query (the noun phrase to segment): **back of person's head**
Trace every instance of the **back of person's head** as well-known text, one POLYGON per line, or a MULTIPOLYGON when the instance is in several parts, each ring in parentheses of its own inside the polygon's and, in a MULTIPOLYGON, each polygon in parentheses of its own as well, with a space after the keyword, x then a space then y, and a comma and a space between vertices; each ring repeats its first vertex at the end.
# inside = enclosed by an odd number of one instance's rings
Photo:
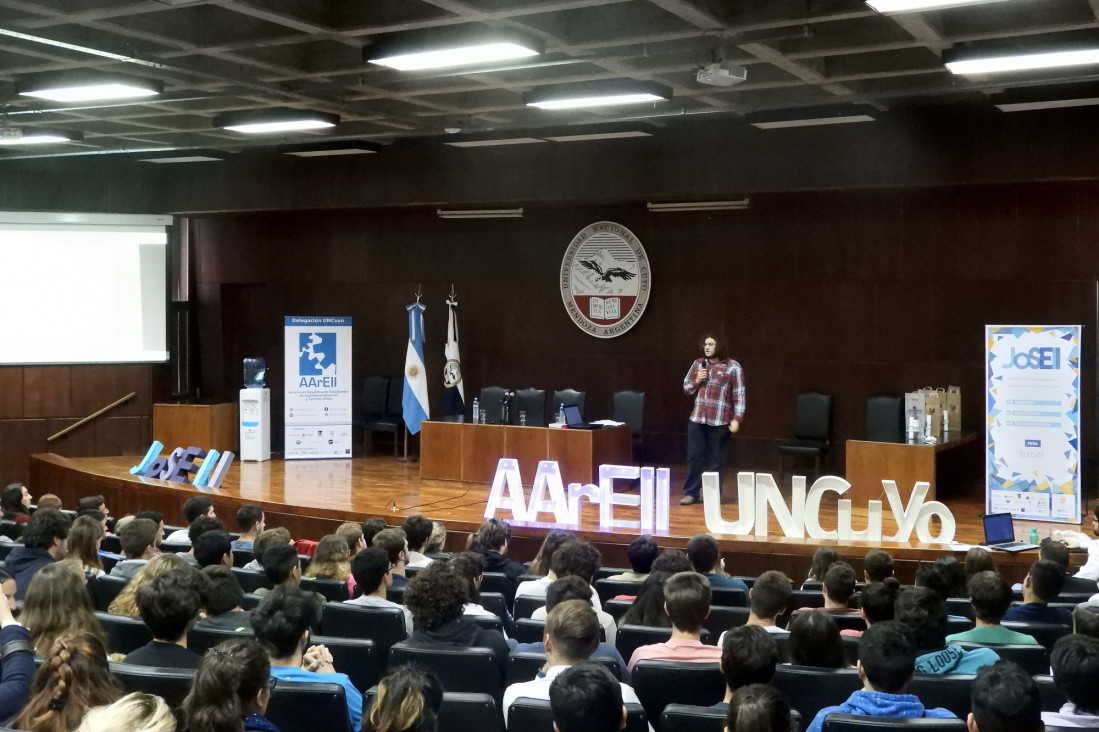
POLYGON ((98 553, 100 541, 106 533, 101 523, 90 517, 80 516, 74 520, 70 531, 68 548, 70 556, 79 559, 84 566, 93 566, 102 569, 102 565, 98 553))
POLYGON ((164 520, 164 516, 161 512, 149 509, 137 512, 132 518, 137 519, 142 518, 151 520, 159 526, 164 520))
POLYGON ((384 519, 379 517, 373 517, 362 522, 361 526, 364 539, 368 547, 373 545, 373 540, 376 535, 388 527, 384 519))
POLYGON ((895 603, 901 588, 899 581, 894 577, 887 577, 884 581, 871 583, 865 586, 860 594, 862 611, 869 623, 876 623, 895 619, 895 603))
POLYGON ((502 520, 493 518, 482 524, 477 531, 476 540, 479 546, 483 549, 489 551, 499 551, 510 539, 512 534, 510 525, 502 520))
POLYGON ((772 570, 763 573, 757 578, 750 591, 750 599, 751 612, 758 618, 765 619, 771 619, 787 611, 793 592, 792 582, 786 575, 778 571, 772 570))
POLYGON ((108 609, 109 613, 133 617, 139 617, 140 613, 137 604, 137 592, 156 577, 169 571, 192 567, 179 555, 170 552, 153 556, 126 585, 111 603, 108 609))
POLYGON ((428 554, 435 553, 442 553, 446 540, 447 532, 444 524, 437 521, 433 521, 432 532, 424 549, 424 553, 428 554))
POLYGON ((387 552, 391 563, 395 565, 403 561, 407 561, 406 548, 407 542, 405 534, 403 530, 398 528, 387 528, 377 533, 374 537, 371 546, 381 548, 387 552))
POLYGON ((213 617, 233 610, 242 606, 244 593, 235 575, 230 568, 219 565, 206 566, 202 571, 207 580, 204 596, 206 615, 213 617))
POLYGON ((95 633, 101 640, 106 639, 94 614, 94 607, 87 589, 82 570, 74 564, 67 562, 56 562, 45 566, 32 577, 26 591, 20 622, 30 631, 33 644, 40 655, 47 652, 58 637, 83 631, 95 633))
POLYGON ((1031 582, 1031 589, 1040 602, 1048 602, 1059 596, 1065 581, 1065 570, 1055 562, 1047 560, 1040 560, 1032 565, 1029 571, 1028 576, 1031 582))
POLYGON ((357 585, 362 588, 363 595, 368 595, 374 592, 382 585, 385 576, 390 570, 391 565, 388 555, 385 550, 378 547, 371 547, 361 551, 351 559, 351 571, 357 585))
POLYGON ((572 666, 557 676, 550 685, 549 698, 556 732, 617 732, 624 724, 624 711, 621 684, 607 668, 597 663, 588 662, 572 666))
POLYGON ((964 565, 951 555, 936 558, 933 563, 945 579, 948 589, 948 597, 965 598, 968 578, 964 565))
POLYGON ((292 538, 289 530, 283 527, 278 527, 271 529, 267 529, 261 533, 253 543, 253 558, 257 561, 262 562, 262 558, 267 549, 274 546, 285 545, 290 545, 292 538))
POLYGON ((857 578, 853 568, 847 562, 837 561, 832 564, 825 574, 823 581, 824 589, 829 599, 837 603, 846 604, 854 594, 857 578))
POLYGON ((197 495, 190 498, 185 502, 183 510, 185 521, 190 524, 200 517, 207 515, 213 506, 213 502, 209 497, 202 495, 197 495))
POLYGON ((690 559, 684 551, 674 548, 669 548, 662 551, 654 561, 650 572, 662 572, 670 575, 685 571, 694 571, 694 567, 690 559))
POLYGON ((287 586, 278 586, 265 595, 259 606, 252 611, 252 623, 256 639, 265 643, 271 647, 273 658, 283 659, 292 657, 298 649, 304 635, 310 628, 316 617, 316 606, 310 596, 299 588, 287 586))
POLYGON ((464 586, 461 579, 448 562, 435 561, 419 571, 409 582, 403 595, 403 603, 412 614, 416 627, 431 630, 448 623, 460 620, 464 608, 465 598, 464 586))
POLYGON ((405 533, 409 544, 410 550, 421 551, 429 538, 433 527, 431 520, 421 515, 414 515, 406 518, 401 527, 405 533))
POLYGON ((982 547, 973 547, 967 552, 964 563, 964 567, 967 577, 971 577, 983 571, 996 571, 996 566, 991 552, 982 547))
POLYGON ((758 626, 743 625, 731 628, 726 632, 722 648, 721 667, 728 689, 735 690, 750 684, 769 684, 774 676, 776 666, 779 661, 779 652, 777 643, 770 633, 758 626))
POLYGON ((38 509, 24 526, 22 536, 24 547, 48 550, 53 546, 55 540, 63 540, 68 538, 71 527, 71 520, 59 510, 49 509, 38 509))
POLYGON ((206 532, 215 531, 224 531, 224 525, 217 517, 201 516, 192 521, 188 528, 188 537, 191 544, 195 545, 200 537, 206 532))
POLYGON ((557 605, 568 600, 581 600, 591 605, 592 587, 578 576, 568 576, 556 580, 548 586, 546 593, 546 609, 548 613, 557 605))
POLYGON ((268 547, 264 552, 261 561, 264 573, 270 581, 277 585, 285 583, 290 577, 295 567, 299 567, 299 558, 295 548, 287 544, 281 544, 268 547))
POLYGON ((991 623, 999 623, 1011 604, 1013 597, 1010 585, 1002 576, 995 572, 985 571, 971 577, 968 584, 969 597, 977 619, 991 623))
POLYGON ((894 561, 892 556, 886 551, 879 549, 871 549, 864 558, 863 566, 868 582, 881 582, 885 579, 893 576, 894 570, 894 561))
POLYGON ((725 729, 729 732, 790 732, 794 729, 790 705, 782 693, 768 684, 759 683, 746 686, 737 691, 729 703, 725 729))
POLYGON ((557 604, 546 616, 545 633, 550 639, 554 654, 560 659, 572 663, 577 663, 588 659, 600 644, 600 625, 597 615, 589 601, 583 600, 568 600, 557 604))
POLYGON ((808 579, 813 581, 822 582, 827 571, 831 564, 839 560, 839 556, 835 549, 831 547, 819 547, 813 555, 808 579))
POLYGON ((363 536, 361 524, 354 522, 344 522, 336 529, 335 534, 343 539, 347 544, 351 552, 354 553, 358 551, 360 543, 363 539, 363 536))
POLYGON ((1078 605, 1073 612, 1073 623, 1074 633, 1099 639, 1099 606, 1093 605, 1078 605))
POLYGON ((137 594, 137 602, 141 617, 156 640, 174 642, 185 635, 203 608, 203 595, 200 583, 201 574, 191 568, 164 573, 140 589, 137 594))
POLYGON ((1099 715, 1099 639, 1078 634, 1071 634, 1059 638, 1054 646, 1051 658, 1051 664, 1055 684, 1076 707, 1078 712, 1088 714, 1099 715))
MULTIPOLYGON (((671 627, 671 620, 665 609, 664 584, 671 575, 663 571, 657 571, 654 564, 654 569, 642 583, 635 600, 622 618, 620 624, 640 625, 650 627, 671 627)), ((685 571, 694 571, 689 569, 685 571)))
POLYGON ((630 565, 634 572, 640 574, 647 574, 651 571, 653 563, 659 554, 659 548, 653 535, 645 534, 634 539, 628 547, 627 554, 630 565))
POLYGON ((791 663, 795 665, 828 668, 841 668, 847 666, 841 637, 837 623, 830 614, 816 610, 803 610, 796 613, 790 624, 790 632, 787 644, 787 653, 791 663))
POLYGON ((134 518, 119 530, 119 538, 122 550, 126 557, 130 559, 140 559, 150 546, 154 546, 159 532, 159 524, 147 518, 134 518))
POLYGON ((932 563, 922 563, 917 570, 915 580, 916 586, 932 590, 944 600, 951 597, 952 579, 946 572, 945 567, 932 563))
POLYGON ((364 727, 374 732, 434 732, 437 728, 437 718, 443 699, 442 685, 433 672, 409 666, 403 666, 388 673, 379 683, 375 702, 364 716, 364 727))
POLYGON ((81 497, 77 502, 76 507, 76 511, 78 512, 91 509, 98 510, 105 504, 105 498, 101 495, 81 497))
POLYGON ((242 720, 247 714, 246 708, 267 688, 270 675, 270 660, 262 645, 254 639, 241 638, 224 641, 213 648, 203 657, 195 671, 190 691, 182 703, 182 712, 189 732, 227 732, 231 730, 243 730, 242 720))
POLYGON ((105 645, 100 638, 88 633, 79 633, 59 637, 43 654, 44 660, 36 673, 30 689, 30 698, 10 726, 23 730, 59 732, 74 729, 89 708, 113 703, 121 696, 121 687, 109 671, 105 645))
POLYGON ((76 518, 84 517, 88 517, 101 524, 105 523, 106 519, 106 515, 104 512, 97 509, 85 509, 78 512, 76 518))
POLYGON ((37 501, 37 508, 47 508, 60 510, 63 506, 61 499, 54 494, 48 493, 39 497, 37 501))
POLYGON ((670 577, 664 584, 664 593, 666 609, 674 628, 691 633, 700 633, 703 622, 709 614, 712 597, 712 591, 709 580, 702 574, 695 572, 681 572, 670 577))
POLYGON ((558 549, 566 543, 576 539, 575 535, 571 532, 559 529, 555 529, 548 532, 534 559, 532 560, 528 569, 528 574, 535 575, 546 575, 550 571, 552 558, 558 549))
POLYGON ((860 640, 858 647, 859 664, 863 675, 874 689, 883 693, 896 694, 902 693, 913 675, 917 654, 917 650, 911 639, 909 630, 901 623, 894 620, 871 624, 864 633, 860 640))
POLYGON ((350 573, 350 547, 344 539, 336 534, 330 534, 323 537, 318 544, 306 573, 309 577, 346 580, 350 573))
POLYGON ((87 712, 74 732, 176 732, 177 728, 176 718, 167 703, 159 696, 143 692, 133 692, 108 705, 92 708, 87 712))
POLYGON ((199 536, 193 547, 195 558, 201 567, 205 567, 220 564, 224 558, 232 552, 232 539, 227 532, 219 530, 205 532, 199 536))
POLYGON ((895 619, 908 627, 917 650, 922 651, 938 650, 944 647, 947 630, 947 615, 945 601, 938 593, 927 587, 903 588, 898 597, 895 606, 895 619))
POLYGON ((1044 725, 1041 718, 1042 709, 1040 696, 1036 681, 1015 662, 1001 660, 994 664, 980 668, 973 683, 971 694, 971 708, 972 718, 978 732, 1042 732, 1044 725))
POLYGON ((688 542, 686 552, 695 572, 706 574, 713 572, 719 566, 720 552, 717 540, 709 534, 704 533, 693 536, 688 542))
POLYGON ((252 532, 264 518, 264 512, 261 506, 253 504, 246 504, 238 509, 235 515, 236 524, 239 532, 243 533, 252 532))
POLYGON ((597 549, 591 544, 585 541, 576 540, 567 542, 554 553, 551 562, 551 569, 557 578, 568 576, 577 576, 589 583, 593 582, 594 576, 600 565, 600 555, 597 549))
POLYGON ((476 604, 480 603, 479 581, 483 576, 485 561, 484 556, 474 552, 463 552, 454 555, 450 558, 449 562, 463 582, 466 592, 467 601, 476 604))
POLYGON ((1063 571, 1068 571, 1070 560, 1070 553, 1068 547, 1063 543, 1048 537, 1041 541, 1039 555, 1039 559, 1052 561, 1061 566, 1063 571))

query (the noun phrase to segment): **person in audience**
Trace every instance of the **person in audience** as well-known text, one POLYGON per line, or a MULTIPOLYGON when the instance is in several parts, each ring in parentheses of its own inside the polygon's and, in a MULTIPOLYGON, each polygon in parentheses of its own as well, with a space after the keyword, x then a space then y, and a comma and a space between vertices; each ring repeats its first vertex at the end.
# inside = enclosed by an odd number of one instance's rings
POLYGON ((140 616, 137 600, 137 594, 140 589, 157 577, 169 571, 191 567, 178 554, 172 553, 158 554, 147 562, 127 584, 109 605, 108 610, 110 614, 136 618, 140 616))
POLYGON ((453 555, 449 560, 452 566, 462 581, 466 592, 466 603, 463 609, 463 616, 497 617, 495 613, 481 606, 480 587, 483 577, 484 559, 482 555, 472 552, 463 552, 453 555))
POLYGON ((695 572, 706 576, 711 587, 739 589, 747 593, 749 588, 742 580, 726 575, 724 568, 724 560, 721 556, 719 546, 716 539, 709 534, 704 533, 692 537, 687 544, 687 555, 695 572))
POLYGON ((783 694, 769 684, 750 684, 739 691, 728 706, 725 730, 729 732, 796 732, 796 726, 793 722, 790 705, 783 694))
POLYGON ((296 587, 280 586, 271 591, 253 612, 253 624, 256 639, 268 645, 270 649, 271 675, 280 681, 297 682, 337 683, 344 688, 349 718, 353 732, 359 732, 361 728, 363 705, 362 695, 346 674, 335 671, 330 653, 324 645, 309 646, 310 630, 316 614, 315 605, 308 595, 296 587))
POLYGON ((445 559, 451 555, 444 551, 447 534, 446 529, 444 524, 434 520, 432 531, 424 552, 427 557, 434 559, 445 559))
POLYGON ((153 640, 128 654, 124 659, 126 663, 144 666, 195 669, 202 657, 187 648, 187 633, 197 620, 203 606, 204 576, 190 567, 165 573, 139 590, 137 600, 141 618, 152 634, 153 640))
MULTIPOLYGON (((124 526, 136 518, 134 515, 126 515, 116 519, 113 529, 114 533, 111 535, 116 537, 124 526)), ((157 545, 159 550, 159 541, 157 545)))
POLYGON ((811 567, 807 578, 803 584, 801 589, 807 589, 806 585, 813 583, 823 583, 824 577, 831 564, 839 560, 839 556, 835 549, 831 547, 820 547, 814 554, 811 561, 811 567))
MULTIPOLYGON (((560 604, 572 600, 581 600, 591 605, 591 596, 587 584, 577 577, 567 577, 552 584, 547 592, 545 608, 547 612, 546 617, 560 604)), ((629 683, 629 675, 627 664, 614 644, 609 642, 601 641, 591 656, 603 656, 615 659, 618 663, 622 681, 629 683)), ((512 649, 512 653, 528 652, 545 653, 544 640, 536 643, 518 644, 512 649)))
MULTIPOLYGON (((199 517, 207 517, 216 518, 216 512, 212 500, 206 495, 195 495, 186 501, 183 508, 184 518, 190 527, 199 517)), ((187 529, 181 529, 174 532, 165 539, 166 543, 190 545, 191 539, 187 529)))
POLYGON ((107 515, 110 513, 105 504, 105 497, 101 495, 89 496, 78 499, 76 506, 77 513, 88 510, 97 510, 107 515))
POLYGON ((103 527, 99 522, 88 516, 80 516, 73 521, 69 537, 69 548, 68 557, 78 563, 84 573, 92 577, 98 577, 103 575, 104 571, 99 554, 100 545, 105 534, 103 527))
POLYGON ((377 608, 399 608, 403 611, 406 633, 411 635, 413 628, 413 616, 408 608, 386 599, 386 592, 392 584, 391 562, 385 550, 380 547, 372 547, 361 551, 351 561, 351 570, 362 593, 359 597, 345 601, 349 605, 377 608))
POLYGON ((667 572, 654 570, 642 584, 634 601, 621 619, 621 625, 638 625, 650 627, 671 627, 671 621, 664 609, 665 600, 664 593, 664 586, 667 580, 672 574, 667 572))
POLYGON ((277 728, 263 716, 267 709, 272 687, 271 662, 262 645, 254 639, 243 638, 224 641, 209 651, 198 664, 190 690, 180 707, 188 732, 225 732, 229 730, 258 730, 264 732, 277 732, 277 728))
POLYGON ((332 579, 346 582, 351 575, 349 546, 343 538, 335 534, 331 534, 322 538, 304 575, 310 577, 320 579, 332 579))
POLYGON ((232 539, 227 532, 219 530, 205 531, 195 540, 193 548, 193 555, 201 568, 216 566, 232 567, 234 563, 232 544, 232 539))
POLYGON ((361 524, 354 522, 343 522, 336 530, 335 534, 344 540, 349 548, 352 559, 356 554, 366 548, 366 544, 363 536, 361 524))
MULTIPOLYGON (((547 577, 551 582, 568 577, 577 576, 589 585, 592 604, 598 612, 602 612, 602 606, 597 592, 590 586, 600 565, 600 556, 598 551, 590 542, 574 540, 566 543, 553 553, 550 572, 547 577)), ((526 585, 543 582, 541 580, 520 583, 516 593, 516 597, 544 597, 546 590, 539 592, 528 592, 520 594, 520 590, 526 585)), ((613 630, 607 640, 612 642, 613 630)))
POLYGON ((631 657, 628 665, 631 672, 639 661, 647 659, 698 662, 715 662, 720 660, 722 650, 716 646, 705 645, 701 641, 702 622, 709 616, 712 593, 708 578, 696 572, 683 572, 671 576, 664 584, 665 608, 672 624, 672 638, 665 642, 637 647, 631 657))
POLYGON ((27 523, 30 519, 29 509, 33 498, 24 483, 9 483, 0 494, 0 518, 18 523, 27 523))
POLYGON ((777 618, 787 612, 793 592, 792 583, 783 573, 773 570, 761 574, 756 580, 749 592, 750 612, 747 625, 757 626, 769 633, 786 634, 788 631, 777 626, 777 618))
MULTIPOLYGON (((854 612, 848 605, 854 594, 857 583, 857 579, 853 568, 846 562, 841 560, 833 563, 825 573, 822 589, 822 594, 824 598, 824 607, 816 609, 829 613, 850 614, 854 612)), ((801 608, 806 611, 815 608, 801 608)))
POLYGON ((43 494, 38 500, 36 506, 38 508, 47 508, 61 510, 63 506, 61 499, 54 494, 47 493, 49 494, 43 494))
POLYGON ((917 650, 908 630, 898 621, 887 621, 875 624, 866 630, 859 644, 858 674, 863 683, 863 689, 856 691, 843 704, 820 709, 805 732, 821 732, 825 718, 830 714, 838 713, 905 718, 955 718, 954 714, 943 708, 926 709, 916 696, 904 693, 913 676, 917 650))
POLYGON ((395 527, 378 532, 374 537, 371 546, 381 548, 387 552, 391 564, 392 586, 398 589, 406 587, 409 581, 405 571, 407 565, 408 551, 408 544, 403 530, 395 527))
POLYGON ((106 644, 106 637, 95 615, 91 597, 86 587, 83 574, 73 563, 59 562, 43 568, 31 581, 20 617, 22 623, 30 632, 36 652, 40 655, 47 653, 59 637, 73 633, 86 632, 95 635, 106 644))
POLYGON ((1054 600, 1061 591, 1065 580, 1065 573, 1062 567, 1055 562, 1048 560, 1040 560, 1032 564, 1022 588, 1024 604, 1010 607, 1004 615, 1002 620, 1064 624, 1071 626, 1072 622, 1071 614, 1067 609, 1050 607, 1048 603, 1054 600))
POLYGON ((647 578, 652 569, 653 563, 659 554, 659 548, 653 536, 645 534, 634 539, 629 546, 627 552, 628 559, 632 570, 613 576, 609 579, 620 581, 642 582, 647 578))
POLYGON ((101 638, 92 633, 76 633, 58 637, 44 654, 44 660, 35 675, 27 704, 10 724, 13 728, 30 732, 67 732, 77 726, 88 709, 116 702, 121 696, 121 687, 109 671, 105 646, 101 638))
POLYGON ((251 617, 250 612, 243 610, 243 592, 236 577, 230 568, 218 565, 204 567, 202 571, 207 580, 204 597, 206 616, 195 625, 199 628, 226 630, 248 634, 252 634, 251 617))
POLYGON ((553 727, 556 732, 615 732, 625 727, 627 715, 623 700, 629 701, 623 685, 615 680, 610 671, 600 664, 590 662, 563 667, 549 685, 548 693, 553 719, 553 727))
MULTIPOLYGON (((575 535, 571 532, 559 529, 553 529, 547 533, 537 553, 527 569, 527 574, 541 577, 544 581, 550 573, 552 557, 556 550, 566 543, 576 539, 575 535)), ((543 583, 543 588, 539 596, 544 595, 545 589, 552 580, 543 583)), ((531 582, 524 582, 523 586, 531 582)))
POLYGON ((483 629, 474 622, 461 618, 466 599, 462 580, 448 562, 433 562, 418 572, 409 582, 403 598, 404 604, 412 613, 416 626, 406 643, 413 646, 454 648, 473 647, 483 647, 491 649, 497 662, 501 679, 505 678, 507 658, 510 650, 507 641, 499 631, 483 629))
POLYGON ((444 692, 440 681, 432 671, 405 666, 391 671, 379 682, 376 698, 367 715, 367 725, 371 732, 435 732, 444 692))
POLYGON ((74 732, 173 732, 177 731, 177 722, 172 710, 162 698, 153 694, 141 692, 132 692, 107 705, 89 709, 74 732))
POLYGON ((1054 646, 1051 658, 1052 671, 1055 684, 1068 700, 1057 712, 1048 711, 1041 714, 1044 724, 1059 727, 1078 727, 1099 728, 1099 643, 1099 639, 1078 634, 1071 634, 1059 638, 1054 646))
POLYGON ((110 573, 111 576, 132 579, 157 553, 155 545, 157 533, 163 530, 149 518, 135 518, 119 529, 118 536, 125 559, 115 564, 110 573))
MULTIPOLYGON (((164 517, 162 513, 154 510, 143 510, 134 515, 131 519, 147 519, 153 521, 157 526, 157 530, 153 544, 159 553, 159 547, 164 538, 164 517)), ((115 535, 119 534, 121 527, 119 524, 121 519, 115 524, 115 535)))
MULTIPOLYGON (((546 664, 543 670, 544 674, 533 680, 509 685, 504 693, 502 707, 506 726, 510 706, 516 699, 527 698, 544 700, 550 698, 550 689, 556 678, 568 668, 587 661, 599 645, 599 624, 591 605, 583 600, 571 600, 556 605, 546 620, 545 636, 546 664)), ((626 702, 640 703, 632 687, 620 682, 615 682, 620 684, 622 697, 626 702)))
POLYGON ((84 509, 86 510, 79 511, 74 519, 84 517, 92 519, 99 524, 105 535, 108 534, 108 522, 106 514, 96 509, 84 509))
POLYGON ((739 690, 751 684, 771 684, 779 658, 778 645, 772 635, 760 627, 747 625, 732 628, 724 634, 720 662, 720 667, 726 681, 726 692, 723 701, 716 704, 714 708, 727 708, 739 690))
POLYGON ((280 545, 289 545, 293 542, 290 532, 281 526, 273 529, 266 529, 258 536, 253 545, 253 559, 242 568, 249 571, 263 572, 262 557, 267 548, 280 545))
POLYGON ((663 550, 653 564, 651 572, 664 572, 670 575, 686 571, 695 571, 692 562, 684 550, 673 548, 663 550))
MULTIPOLYGON (((264 551, 262 560, 265 575, 276 587, 283 586, 299 588, 303 574, 300 563, 300 559, 295 548, 289 545, 284 544, 270 547, 264 551)), ((318 617, 326 601, 325 596, 319 592, 311 591, 306 591, 306 595, 312 599, 318 617)), ((262 587, 256 590, 255 594, 262 596, 272 591, 262 587)))
MULTIPOLYGON (((860 594, 860 609, 861 615, 867 627, 877 622, 882 622, 895 619, 895 602, 901 588, 899 581, 894 577, 888 577, 882 582, 876 582, 866 585, 860 594)), ((864 631, 855 629, 841 629, 841 636, 861 637, 864 631)))
POLYGON ((183 559, 196 569, 200 569, 201 565, 196 557, 194 548, 200 537, 209 532, 224 532, 224 525, 220 520, 215 517, 207 516, 199 516, 188 528, 188 535, 191 548, 187 553, 181 555, 183 559))
POLYGON ((475 536, 476 551, 484 555, 486 560, 485 571, 501 573, 514 582, 522 575, 526 573, 526 569, 523 565, 508 558, 507 554, 512 533, 510 525, 499 519, 492 518, 480 526, 475 536))
POLYGON ((380 517, 374 517, 364 521, 361 525, 364 539, 367 547, 373 546, 373 540, 376 535, 388 527, 384 519, 380 517))
POLYGON ((966 650, 957 645, 946 643, 947 621, 945 602, 938 593, 926 586, 902 589, 895 605, 895 619, 909 628, 917 650, 921 654, 916 660, 916 669, 919 673, 938 675, 975 673, 980 668, 997 662, 1000 658, 993 650, 986 648, 966 650))
POLYGON ((818 609, 798 610, 791 622, 789 638, 787 645, 787 654, 792 665, 825 668, 845 668, 847 664, 838 625, 832 616, 818 609))
POLYGON ((933 563, 947 580, 949 591, 948 597, 955 598, 962 598, 966 597, 968 577, 963 564, 951 554, 937 558, 933 563))
MULTIPOLYGON (((578 599, 586 599, 592 606, 596 605, 598 596, 588 582, 581 575, 573 574, 567 574, 550 585, 551 589, 557 586, 558 592, 567 591, 578 599), (583 594, 586 588, 587 594, 586 598, 583 594)), ((598 608, 594 608, 608 643, 613 645, 616 641, 617 635, 617 627, 612 615, 598 608)), ((531 616, 531 620, 545 620, 548 614, 549 608, 547 598, 547 605, 534 610, 531 616)))
POLYGON ((955 596, 953 592, 953 578, 948 572, 946 567, 935 562, 921 564, 917 571, 915 581, 916 586, 930 589, 940 596, 944 601, 955 596))
POLYGON ((964 567, 968 579, 981 572, 988 571, 997 571, 995 562, 990 551, 982 547, 973 547, 967 552, 964 563, 964 567))
POLYGON ((863 565, 864 569, 864 581, 867 583, 882 582, 887 578, 892 577, 894 572, 894 561, 892 556, 886 551, 879 549, 872 549, 867 554, 864 559, 863 565))
POLYGON ((68 517, 59 511, 50 509, 40 509, 27 521, 22 534, 23 546, 17 545, 8 553, 4 563, 7 570, 15 579, 17 588, 16 599, 20 600, 24 598, 31 580, 38 571, 47 566, 65 558, 68 552, 68 539, 71 527, 71 523, 68 517))
MULTIPOLYGON (((11 613, 17 613, 17 606, 15 598, 16 592, 16 584, 14 579, 10 573, 2 567, 2 563, 0 563, 0 589, 5 599, 0 601, 7 604, 11 613)), ((0 720, 4 719, 0 716, 0 720)))
POLYGON ((409 548, 409 560, 406 566, 414 568, 421 568, 430 564, 432 560, 424 554, 427 542, 430 537, 433 526, 431 520, 421 515, 415 515, 407 517, 401 527, 407 537, 409 548))
POLYGON ((27 701, 35 672, 34 657, 35 653, 31 633, 13 617, 16 607, 14 602, 15 584, 10 574, 0 568, 0 583, 6 596, 5 600, 0 600, 0 649, 4 649, 0 654, 0 722, 10 719, 19 712, 27 701))
POLYGON ((971 710, 967 720, 967 732, 1044 732, 1040 695, 1036 682, 1024 669, 1014 662, 1001 661, 979 671, 973 683, 971 694, 971 710))
POLYGON ((1032 636, 1005 628, 1001 624, 1001 620, 1011 605, 1012 599, 1012 591, 1007 581, 996 572, 981 572, 969 579, 968 592, 976 617, 976 627, 967 631, 951 635, 946 638, 947 642, 973 642, 993 644, 1038 644, 1032 636))
POLYGON ((1099 607, 1088 604, 1083 604, 1076 607, 1073 612, 1073 632, 1079 634, 1099 639, 1099 607))
POLYGON ((238 509, 235 515, 239 536, 232 544, 233 550, 244 550, 251 551, 257 538, 265 529, 265 516, 262 507, 254 504, 246 504, 238 509))
POLYGON ((1070 552, 1068 547, 1060 541, 1047 538, 1042 540, 1040 550, 1039 559, 1052 561, 1062 568, 1065 577, 1061 592, 1072 594, 1093 594, 1099 591, 1099 584, 1094 580, 1084 577, 1076 577, 1069 571, 1070 565, 1070 552))

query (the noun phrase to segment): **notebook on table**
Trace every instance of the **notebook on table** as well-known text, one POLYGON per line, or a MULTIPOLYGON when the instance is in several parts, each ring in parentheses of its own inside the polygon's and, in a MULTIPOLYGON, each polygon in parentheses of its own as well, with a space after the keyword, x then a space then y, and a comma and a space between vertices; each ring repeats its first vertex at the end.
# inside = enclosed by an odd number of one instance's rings
POLYGON ((1011 552, 1017 552, 1039 548, 1038 546, 1015 540, 1012 517, 1012 513, 999 513, 995 514, 988 514, 983 517, 984 534, 985 538, 982 544, 987 546, 991 549, 996 549, 1011 552))

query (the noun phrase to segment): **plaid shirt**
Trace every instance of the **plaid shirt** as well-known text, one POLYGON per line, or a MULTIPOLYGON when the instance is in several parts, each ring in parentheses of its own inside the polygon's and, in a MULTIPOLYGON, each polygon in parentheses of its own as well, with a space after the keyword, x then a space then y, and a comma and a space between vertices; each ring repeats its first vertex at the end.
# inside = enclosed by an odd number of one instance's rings
POLYGON ((690 420, 697 423, 713 426, 727 425, 732 421, 742 421, 745 408, 745 392, 743 371, 738 362, 729 359, 709 365, 709 377, 703 384, 696 386, 695 381, 697 373, 702 367, 702 359, 697 359, 693 363, 684 380, 683 386, 685 394, 693 394, 697 391, 694 408, 690 416, 690 420))

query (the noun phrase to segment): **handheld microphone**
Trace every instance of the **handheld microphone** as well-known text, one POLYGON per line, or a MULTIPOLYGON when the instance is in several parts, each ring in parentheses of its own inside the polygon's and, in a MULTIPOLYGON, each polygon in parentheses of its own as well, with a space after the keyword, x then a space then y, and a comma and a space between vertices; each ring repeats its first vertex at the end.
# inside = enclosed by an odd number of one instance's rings
MULTIPOLYGON (((706 357, 702 357, 704 358, 699 359, 700 367, 705 369, 709 369, 709 361, 706 357)), ((702 379, 699 383, 702 384, 708 381, 708 376, 706 379, 702 379)))

